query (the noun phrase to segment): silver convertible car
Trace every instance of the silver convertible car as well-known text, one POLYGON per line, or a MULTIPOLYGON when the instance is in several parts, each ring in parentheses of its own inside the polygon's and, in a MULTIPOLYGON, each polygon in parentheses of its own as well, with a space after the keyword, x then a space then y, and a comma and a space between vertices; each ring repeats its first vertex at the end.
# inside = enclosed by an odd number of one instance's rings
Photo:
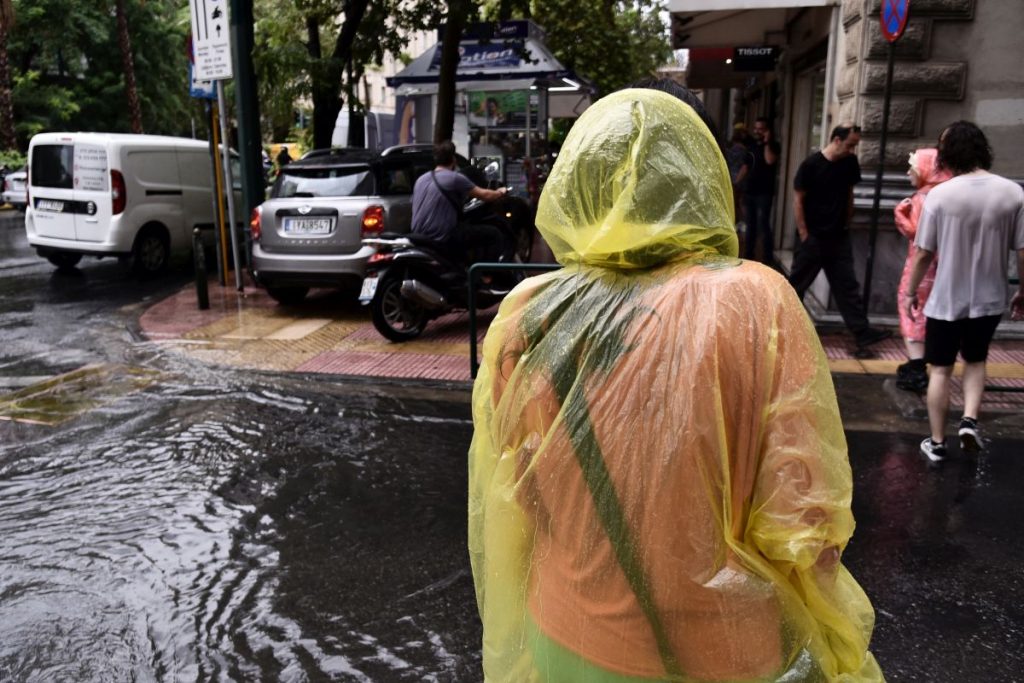
MULTIPOLYGON (((277 302, 288 304, 299 302, 312 287, 345 287, 357 292, 374 249, 363 245, 362 240, 383 233, 405 233, 410 230, 412 190, 415 180, 434 166, 430 144, 392 147, 379 153, 360 149, 335 149, 314 151, 283 167, 273 185, 269 199, 253 211, 250 222, 253 242, 252 267, 255 278, 277 302)), ((460 166, 469 164, 460 157, 460 166)))

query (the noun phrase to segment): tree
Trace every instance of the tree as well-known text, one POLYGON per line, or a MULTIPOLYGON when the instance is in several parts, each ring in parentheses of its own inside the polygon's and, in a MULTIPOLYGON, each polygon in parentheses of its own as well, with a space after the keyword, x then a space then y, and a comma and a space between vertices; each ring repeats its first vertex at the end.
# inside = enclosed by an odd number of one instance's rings
POLYGON ((453 133, 457 70, 459 59, 459 45, 469 14, 478 12, 478 8, 472 0, 449 0, 443 36, 442 53, 438 81, 437 103, 435 117, 434 141, 438 142, 452 138, 453 133))
POLYGON ((140 107, 135 75, 134 65, 127 19, 123 0, 115 0, 115 12, 117 25, 118 41, 121 53, 124 71, 125 86, 132 133, 143 133, 140 107))
POLYGON ((595 83, 600 93, 612 92, 635 80, 649 75, 668 62, 671 53, 666 26, 660 17, 665 7, 656 0, 492 0, 484 7, 484 16, 493 19, 505 19, 529 16, 545 29, 549 49, 566 68, 575 70, 595 83))
MULTIPOLYGON (((113 3, 90 0, 12 0, 18 18, 17 29, 8 34, 8 51, 16 132, 19 145, 23 150, 32 134, 48 130, 84 130, 126 132, 132 130, 131 116, 125 98, 125 66, 120 51, 108 49, 118 38, 113 3)), ((191 133, 190 119, 199 111, 188 95, 186 40, 189 23, 188 7, 175 0, 150 0, 124 3, 125 20, 131 31, 132 52, 142 127, 153 133, 179 135, 191 133)))
POLYGON ((294 3, 282 3, 277 0, 257 0, 254 61, 259 80, 260 97, 274 137, 279 139, 292 125, 292 113, 295 101, 308 96, 313 105, 313 143, 315 147, 328 147, 342 103, 342 92, 350 106, 361 112, 363 108, 356 85, 368 64, 381 64, 386 53, 398 55, 405 46, 403 31, 436 26, 440 15, 436 4, 425 0, 406 2, 402 0, 345 0, 339 17, 337 2, 326 0, 298 0, 294 3))
POLYGON ((15 14, 12 0, 0 0, 0 143, 5 151, 16 149, 17 143, 15 134, 10 71, 8 56, 8 33, 14 26, 15 14))

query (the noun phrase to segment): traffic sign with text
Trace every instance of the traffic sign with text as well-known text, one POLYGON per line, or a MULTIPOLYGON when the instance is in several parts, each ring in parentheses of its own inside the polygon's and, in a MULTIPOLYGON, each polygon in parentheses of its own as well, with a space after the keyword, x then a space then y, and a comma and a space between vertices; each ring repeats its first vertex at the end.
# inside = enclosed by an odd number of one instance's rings
POLYGON ((196 81, 232 79, 232 68, 228 14, 228 0, 190 0, 194 64, 196 81))

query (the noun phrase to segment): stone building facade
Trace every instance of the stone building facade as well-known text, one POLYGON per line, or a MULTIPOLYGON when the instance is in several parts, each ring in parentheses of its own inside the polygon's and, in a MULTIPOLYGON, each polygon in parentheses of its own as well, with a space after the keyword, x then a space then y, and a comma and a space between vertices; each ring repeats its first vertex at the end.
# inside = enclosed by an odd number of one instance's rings
MULTIPOLYGON (((740 120, 750 125, 758 115, 771 117, 783 147, 774 219, 776 246, 786 266, 796 240, 792 200, 792 179, 800 162, 827 141, 827 132, 838 123, 856 123, 864 129, 858 153, 865 181, 855 189, 856 210, 852 230, 859 279, 863 285, 870 240, 889 45, 881 33, 881 0, 670 0, 668 4, 674 19, 673 37, 679 47, 691 48, 690 86, 701 89, 724 131, 740 120), (725 67, 728 48, 754 44, 779 46, 782 54, 773 72, 734 74, 725 67)), ((1024 0, 911 0, 906 32, 895 45, 893 82, 877 234, 874 247, 869 309, 879 319, 895 315, 897 285, 906 251, 906 240, 896 232, 891 215, 895 204, 913 191, 906 176, 908 154, 919 147, 934 146, 943 127, 958 119, 974 120, 986 133, 995 152, 993 171, 1024 182, 1024 0)), ((821 318, 835 317, 823 275, 812 289, 807 305, 821 318)))

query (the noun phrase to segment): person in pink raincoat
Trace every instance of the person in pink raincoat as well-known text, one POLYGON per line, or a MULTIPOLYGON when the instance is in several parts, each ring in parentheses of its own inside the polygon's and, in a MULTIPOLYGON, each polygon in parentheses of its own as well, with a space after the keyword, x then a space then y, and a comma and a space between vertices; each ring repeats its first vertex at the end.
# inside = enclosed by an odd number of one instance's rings
MULTIPOLYGON (((899 292, 907 291, 907 286, 910 278, 914 256, 917 250, 914 243, 918 224, 926 196, 931 189, 951 177, 949 171, 939 168, 937 161, 937 150, 933 148, 922 148, 910 154, 908 176, 917 191, 910 197, 903 199, 894 210, 896 227, 909 241, 907 256, 899 285, 899 292)), ((925 317, 911 318, 902 306, 898 305, 900 318, 900 331, 905 344, 908 361, 897 368, 897 386, 903 389, 920 392, 927 388, 928 379, 924 357, 925 317)), ((937 258, 931 265, 917 289, 919 305, 923 308, 933 286, 937 264, 937 258)))

